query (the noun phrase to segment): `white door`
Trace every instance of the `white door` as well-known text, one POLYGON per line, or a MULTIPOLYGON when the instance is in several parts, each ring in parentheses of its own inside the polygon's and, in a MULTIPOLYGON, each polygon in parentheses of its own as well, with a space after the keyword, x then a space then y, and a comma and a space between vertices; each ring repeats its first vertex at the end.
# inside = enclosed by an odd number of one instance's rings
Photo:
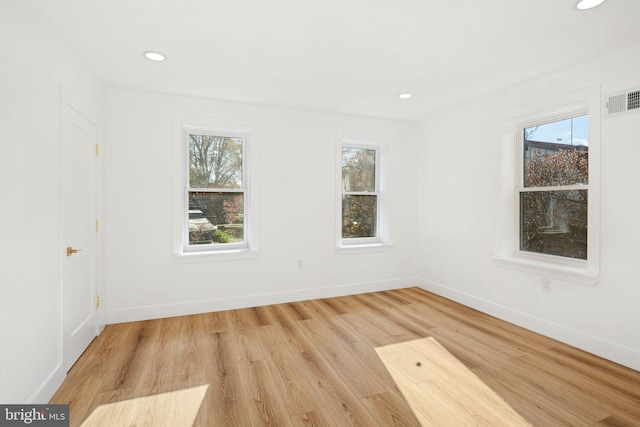
POLYGON ((61 156, 61 222, 63 301, 63 358, 64 368, 68 371, 97 334, 96 297, 96 245, 96 205, 97 201, 96 176, 97 161, 96 140, 97 132, 96 125, 62 99, 61 156))

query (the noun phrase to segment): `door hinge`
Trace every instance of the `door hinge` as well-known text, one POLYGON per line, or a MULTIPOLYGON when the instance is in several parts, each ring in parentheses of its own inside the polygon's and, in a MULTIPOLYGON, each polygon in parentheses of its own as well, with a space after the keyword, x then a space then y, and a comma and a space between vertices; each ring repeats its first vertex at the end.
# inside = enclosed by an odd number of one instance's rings
POLYGON ((99 145, 97 144, 95 144, 95 155, 98 156, 99 156, 100 148, 99 150, 99 145))
POLYGON ((96 220, 95 223, 95 231, 98 232, 99 232, 99 220, 96 220))
POLYGON ((95 300, 95 306, 97 309, 100 305, 100 297, 96 297, 95 300))

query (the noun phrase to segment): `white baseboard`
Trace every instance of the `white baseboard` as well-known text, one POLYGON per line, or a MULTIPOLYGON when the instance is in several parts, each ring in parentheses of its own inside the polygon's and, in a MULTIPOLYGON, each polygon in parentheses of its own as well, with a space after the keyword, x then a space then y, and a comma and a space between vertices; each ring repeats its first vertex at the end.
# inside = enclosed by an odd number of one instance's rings
POLYGON ((640 351, 573 329, 561 324, 556 323, 489 301, 438 283, 416 279, 416 285, 423 289, 506 321, 565 343, 635 370, 640 371, 640 351))
POLYGON ((66 376, 66 373, 63 368, 62 364, 58 364, 36 390, 26 401, 30 404, 47 404, 51 398, 62 383, 66 376))
POLYGON ((338 285, 326 287, 303 289, 216 299, 160 305, 142 306, 110 310, 106 308, 101 319, 104 324, 110 324, 153 319, 211 312, 252 307, 322 298, 326 298, 395 289, 417 286, 415 278, 400 279, 374 282, 338 285))

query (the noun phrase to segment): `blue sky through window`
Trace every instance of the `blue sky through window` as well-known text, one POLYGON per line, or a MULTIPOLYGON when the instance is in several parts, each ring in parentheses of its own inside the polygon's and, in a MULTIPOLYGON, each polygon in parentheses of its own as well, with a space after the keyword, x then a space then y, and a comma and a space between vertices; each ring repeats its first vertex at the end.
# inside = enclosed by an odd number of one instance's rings
POLYGON ((581 116, 540 125, 534 130, 535 127, 527 128, 531 133, 528 140, 555 143, 560 143, 570 145, 583 145, 588 146, 588 115, 581 116))

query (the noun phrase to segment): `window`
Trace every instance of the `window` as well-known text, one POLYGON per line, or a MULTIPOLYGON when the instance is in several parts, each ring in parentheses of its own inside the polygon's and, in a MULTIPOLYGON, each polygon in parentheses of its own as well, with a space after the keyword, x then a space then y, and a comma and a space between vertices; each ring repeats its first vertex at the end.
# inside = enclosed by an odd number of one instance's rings
POLYGON ((187 212, 187 223, 188 231, 185 235, 186 248, 196 250, 203 246, 212 251, 219 247, 246 247, 244 235, 245 202, 245 186, 243 157, 246 134, 216 132, 185 129, 185 135, 189 161, 187 170, 188 174, 185 192, 187 212))
POLYGON ((588 152, 588 114, 526 127, 520 129, 522 157, 520 183, 517 189, 519 202, 519 249, 523 251, 586 260, 587 254, 589 161, 588 152))
POLYGON ((502 265, 545 276, 592 285, 598 282, 599 274, 599 217, 600 89, 594 87, 519 109, 500 117, 502 162, 501 171, 500 215, 497 215, 496 254, 502 265))
POLYGON ((383 145, 379 144, 350 141, 342 141, 340 149, 340 197, 339 204, 340 208, 339 217, 339 247, 351 247, 379 245, 387 245, 386 210, 386 153, 383 145))
POLYGON ((377 238, 378 234, 377 226, 378 218, 378 203, 379 191, 376 176, 376 170, 377 150, 350 146, 343 146, 342 151, 342 239, 366 239, 377 238))
POLYGON ((242 126, 238 123, 199 116, 175 116, 174 121, 176 140, 177 174, 176 193, 178 197, 175 210, 174 254, 176 262, 194 262, 252 257, 257 249, 255 230, 255 202, 255 185, 250 185, 252 176, 255 172, 255 162, 251 162, 252 148, 255 144, 255 125, 242 126))

